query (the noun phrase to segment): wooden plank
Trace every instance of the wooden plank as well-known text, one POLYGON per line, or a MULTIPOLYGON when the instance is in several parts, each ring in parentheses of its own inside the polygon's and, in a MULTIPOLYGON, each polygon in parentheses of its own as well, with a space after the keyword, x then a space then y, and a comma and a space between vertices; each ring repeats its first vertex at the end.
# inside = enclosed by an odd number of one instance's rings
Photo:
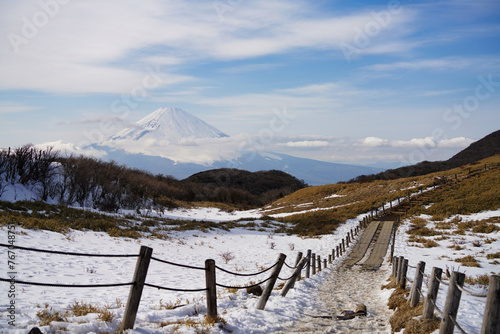
POLYGON ((351 266, 360 261, 364 256, 367 250, 375 235, 380 223, 379 221, 372 221, 368 226, 357 243, 355 244, 349 257, 345 262, 346 265, 351 266))
POLYGON ((385 256, 387 252, 388 246, 391 239, 392 234, 392 230, 394 226, 394 221, 384 221, 382 227, 381 231, 374 246, 373 250, 368 259, 363 265, 364 269, 377 269, 382 263, 385 256))

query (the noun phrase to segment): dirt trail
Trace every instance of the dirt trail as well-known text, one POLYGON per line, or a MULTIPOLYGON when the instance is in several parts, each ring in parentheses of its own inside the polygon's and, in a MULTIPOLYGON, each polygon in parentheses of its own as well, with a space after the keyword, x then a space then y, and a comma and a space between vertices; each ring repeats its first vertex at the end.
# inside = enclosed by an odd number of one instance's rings
POLYGON ((388 309, 387 302, 391 292, 387 290, 382 290, 381 287, 386 284, 391 273, 388 262, 383 260, 391 236, 392 222, 387 221, 379 223, 373 222, 376 226, 384 226, 381 233, 376 233, 377 228, 367 229, 362 237, 357 240, 358 244, 347 257, 344 261, 333 268, 329 268, 323 283, 312 298, 316 299, 316 308, 307 311, 301 319, 279 333, 391 333, 391 327, 388 320, 394 312, 388 309), (341 314, 343 310, 355 310, 358 304, 366 305, 368 315, 346 320, 340 320, 336 317, 341 314), (365 264, 375 261, 377 266, 368 266, 365 264), (370 270, 365 268, 374 268, 378 270, 370 270), (365 253, 363 258, 361 252, 365 253))
POLYGON ((387 308, 387 300, 390 293, 386 290, 381 290, 381 286, 386 284, 390 274, 388 265, 385 261, 379 270, 362 270, 361 266, 333 268, 314 298, 317 298, 317 309, 308 311, 300 321, 285 329, 279 333, 391 333, 389 319, 393 312, 387 308), (337 320, 336 316, 341 314, 342 310, 355 310, 359 303, 365 304, 367 308, 367 315, 348 320, 337 320), (330 316, 333 318, 319 318, 315 316, 330 316))

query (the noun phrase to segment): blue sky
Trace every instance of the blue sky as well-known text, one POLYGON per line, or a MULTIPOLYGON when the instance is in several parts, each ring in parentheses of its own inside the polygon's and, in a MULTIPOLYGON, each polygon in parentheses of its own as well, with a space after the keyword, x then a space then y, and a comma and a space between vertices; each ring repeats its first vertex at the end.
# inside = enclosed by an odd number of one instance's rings
POLYGON ((404 164, 427 160, 447 159, 476 140, 500 128, 500 1, 259 1, 237 0, 195 1, 109 1, 41 0, 34 1, 0 1, 0 147, 61 141, 81 146, 108 137, 160 107, 178 107, 200 118, 238 140, 243 133, 262 149, 332 162, 368 164, 380 161, 404 164))

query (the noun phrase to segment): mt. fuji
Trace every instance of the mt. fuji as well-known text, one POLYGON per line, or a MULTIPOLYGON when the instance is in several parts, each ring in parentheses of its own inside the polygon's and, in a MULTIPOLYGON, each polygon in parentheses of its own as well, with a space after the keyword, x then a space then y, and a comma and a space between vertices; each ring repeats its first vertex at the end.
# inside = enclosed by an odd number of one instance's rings
POLYGON ((250 171, 273 170, 282 170, 302 180, 311 185, 318 185, 349 180, 359 175, 377 173, 383 170, 376 168, 332 163, 295 157, 285 154, 261 151, 252 148, 251 137, 244 135, 230 137, 219 130, 196 117, 178 108, 160 108, 128 127, 120 131, 102 142, 91 145, 92 148, 105 153, 104 159, 117 161, 130 167, 142 169, 157 174, 169 175, 182 179, 199 172, 219 168, 236 168, 250 171))
POLYGON ((136 141, 150 141, 152 140, 176 143, 186 139, 205 138, 220 138, 228 136, 219 130, 179 108, 167 107, 169 108, 160 108, 136 122, 137 127, 133 128, 126 128, 110 138, 111 141, 129 140, 136 141))

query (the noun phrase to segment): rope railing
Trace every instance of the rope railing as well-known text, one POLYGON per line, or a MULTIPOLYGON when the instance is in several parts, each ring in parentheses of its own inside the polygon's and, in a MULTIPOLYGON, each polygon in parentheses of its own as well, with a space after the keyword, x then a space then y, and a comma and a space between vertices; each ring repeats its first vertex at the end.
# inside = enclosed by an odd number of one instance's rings
POLYGON ((256 273, 249 273, 251 274, 233 272, 225 269, 218 266, 214 266, 217 267, 215 268, 226 273, 236 276, 248 277, 252 276, 256 276, 264 273, 272 269, 278 265, 278 262, 272 265, 272 266, 261 271, 256 273))
POLYGON ((268 278, 258 283, 252 284, 254 285, 244 286, 230 286, 218 283, 216 283, 216 286, 228 289, 247 289, 259 286, 267 282, 273 278, 271 277, 268 278))
POLYGON ((144 283, 144 287, 145 286, 156 288, 160 290, 164 290, 178 292, 198 292, 207 291, 207 288, 193 289, 187 289, 171 288, 160 286, 148 283, 144 283))
POLYGON ((485 298, 487 297, 487 294, 486 294, 475 292, 468 290, 462 286, 458 285, 457 284, 457 288, 462 292, 474 297, 485 298))
POLYGON ((461 326, 458 323, 455 318, 451 315, 449 315, 449 318, 453 323, 458 330, 463 334, 469 334, 464 330, 463 330, 461 326))
POLYGON ((151 257, 151 260, 154 260, 162 263, 171 265, 185 268, 190 269, 201 270, 205 271, 206 269, 207 268, 187 265, 176 263, 165 260, 160 259, 155 257, 151 257))
POLYGON ((138 254, 100 254, 84 253, 80 253, 60 251, 49 250, 37 249, 33 248, 10 245, 0 243, 0 247, 7 247, 11 249, 17 249, 36 252, 55 254, 64 255, 76 256, 95 257, 138 257, 138 254))
POLYGON ((52 283, 30 282, 22 281, 14 279, 10 279, 0 278, 0 281, 8 282, 12 284, 18 284, 38 286, 57 287, 66 288, 91 288, 112 287, 125 286, 134 284, 134 282, 126 283, 122 283, 100 284, 70 284, 52 283))

